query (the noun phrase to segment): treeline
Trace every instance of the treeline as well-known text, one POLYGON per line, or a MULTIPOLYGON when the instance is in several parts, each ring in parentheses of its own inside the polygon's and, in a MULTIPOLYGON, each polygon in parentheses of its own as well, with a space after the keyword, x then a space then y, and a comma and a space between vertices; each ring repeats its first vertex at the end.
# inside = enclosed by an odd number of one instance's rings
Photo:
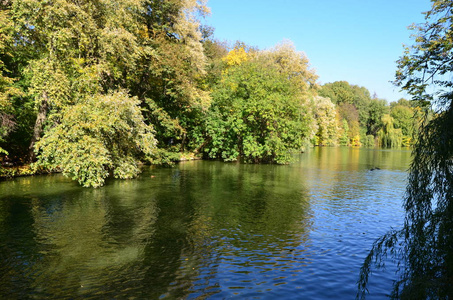
POLYGON ((119 178, 130 178, 138 175, 140 161, 160 164, 180 160, 182 153, 193 153, 207 158, 247 162, 288 163, 292 154, 310 145, 338 145, 398 147, 412 145, 418 107, 403 99, 390 105, 384 100, 371 97, 368 89, 343 82, 335 82, 319 86, 315 72, 310 68, 308 59, 288 41, 267 50, 260 50, 238 42, 232 47, 215 39, 211 28, 201 25, 200 20, 210 12, 203 0, 58 0, 52 1, 20 0, 2 0, 0 4, 0 159, 2 163, 0 174, 8 172, 5 166, 32 163, 33 170, 59 170, 85 186, 101 186, 109 175, 119 178))
MULTIPOLYGON (((416 131, 422 121, 424 114, 422 110, 423 105, 415 101, 409 101, 403 98, 389 105, 385 99, 380 99, 375 95, 371 97, 369 91, 364 87, 360 87, 356 85, 351 85, 345 81, 338 81, 340 82, 328 83, 320 88, 319 94, 329 99, 335 104, 338 121, 337 124, 338 128, 333 144, 372 147, 376 146, 388 148, 392 148, 404 146, 408 147, 414 144, 414 139, 417 135, 416 131)), ((318 138, 314 143, 326 144, 324 140, 318 138)))

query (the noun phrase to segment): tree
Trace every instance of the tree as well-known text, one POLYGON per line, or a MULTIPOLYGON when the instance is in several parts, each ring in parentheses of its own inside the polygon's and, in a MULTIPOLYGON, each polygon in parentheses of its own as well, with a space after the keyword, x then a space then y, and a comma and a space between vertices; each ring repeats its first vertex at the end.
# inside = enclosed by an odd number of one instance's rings
POLYGON ((336 145, 338 134, 336 111, 335 105, 331 102, 329 98, 317 96, 313 98, 314 106, 314 118, 317 124, 316 138, 315 145, 336 145))
POLYGON ((417 120, 416 116, 415 111, 412 107, 399 104, 391 107, 391 112, 390 114, 394 121, 394 125, 395 129, 401 129, 403 137, 403 145, 408 146, 412 144, 413 139, 415 135, 415 130, 414 130, 417 125, 417 120))
POLYGON ((111 170, 115 178, 127 179, 134 177, 139 173, 137 157, 142 153, 146 155, 152 155, 156 142, 153 135, 153 130, 151 126, 145 124, 139 106, 140 102, 135 98, 131 98, 123 90, 105 95, 89 96, 75 104, 64 108, 61 114, 61 122, 47 131, 43 138, 35 144, 38 155, 38 165, 50 169, 60 169, 64 175, 76 180, 82 185, 88 187, 98 187, 103 185, 106 178, 111 170))
POLYGON ((28 93, 34 100, 37 114, 30 146, 30 162, 35 160, 34 154, 38 154, 36 166, 62 170, 65 175, 69 175, 85 186, 101 186, 111 170, 116 178, 130 178, 138 174, 136 158, 141 155, 150 155, 155 145, 152 127, 145 125, 139 99, 129 97, 129 89, 137 79, 137 64, 149 51, 142 39, 144 6, 144 2, 140 0, 114 1, 71 1, 67 0, 45 1, 14 0, 11 7, 12 19, 15 26, 14 44, 27 50, 28 56, 27 66, 23 73, 29 78, 27 87, 28 93), (110 121, 118 122, 113 125, 110 121))
POLYGON ((385 108, 386 104, 384 100, 380 100, 376 98, 371 98, 369 90, 362 86, 352 85, 345 81, 336 81, 336 82, 324 84, 319 92, 321 96, 332 98, 331 99, 338 107, 341 118, 346 118, 349 124, 348 125, 351 129, 349 139, 351 140, 345 144, 373 146, 374 142, 374 137, 379 129, 381 118, 385 108), (351 120, 352 106, 357 112, 357 122, 351 120))
MULTIPOLYGON (((11 31, 12 27, 9 14, 9 10, 4 10, 0 11, 0 142, 2 142, 4 137, 12 130, 15 124, 12 117, 9 113, 12 107, 11 96, 18 92, 12 85, 13 79, 4 74, 8 72, 2 59, 4 56, 8 55, 8 47, 7 43, 11 38, 9 31, 11 31)), ((8 154, 7 151, 0 147, 0 154, 8 154)))
POLYGON ((211 103, 211 99, 206 82, 206 73, 207 61, 203 46, 202 28, 199 20, 209 13, 204 0, 150 0, 145 2, 145 10, 143 17, 146 25, 141 35, 147 50, 137 67, 137 79, 130 89, 135 95, 146 98, 144 103, 147 108, 145 116, 154 126, 159 147, 170 149, 163 154, 163 159, 174 151, 183 151, 188 144, 193 144, 193 131, 200 119, 202 114, 208 109, 211 103), (160 122, 165 119, 165 123, 160 122))
POLYGON ((407 107, 414 107, 415 102, 413 101, 408 100, 404 98, 400 98, 397 102, 392 102, 390 103, 390 107, 392 108, 397 105, 407 107))
POLYGON ((347 125, 348 130, 344 130, 348 132, 348 140, 347 144, 349 145, 360 146, 360 138, 359 131, 360 127, 359 120, 359 112, 353 104, 347 103, 341 103, 338 107, 340 118, 346 121, 348 126, 347 125))
POLYGON ((316 81, 318 77, 314 70, 310 69, 309 60, 303 52, 297 51, 293 43, 289 40, 285 40, 278 44, 273 48, 259 53, 261 57, 279 71, 279 73, 283 74, 288 78, 292 85, 298 87, 303 94, 314 93, 318 88, 316 81))
POLYGON ((335 81, 337 82, 329 83, 325 84, 320 91, 320 96, 326 97, 330 98, 333 103, 338 105, 342 103, 346 103, 353 104, 354 100, 354 94, 349 83, 345 81, 335 81))
POLYGON ((304 143, 314 135, 316 126, 310 114, 311 107, 310 99, 316 88, 316 74, 309 67, 308 60, 304 54, 296 51, 291 42, 284 42, 272 49, 261 51, 248 47, 242 43, 238 43, 224 58, 225 68, 218 83, 214 86, 212 94, 213 102, 205 121, 205 135, 204 150, 210 158, 220 158, 226 161, 241 160, 254 163, 262 162, 277 163, 286 163, 290 161, 291 153, 295 151, 300 151, 304 143))
MULTIPOLYGON (((205 0, 101 0, 87 1, 57 0, 51 1, 13 0, 1 2, 0 22, 0 141, 12 128, 15 120, 20 122, 13 133, 15 142, 6 144, 28 143, 28 161, 44 162, 39 156, 44 148, 36 148, 38 143, 44 145, 52 130, 68 121, 67 111, 89 105, 86 99, 100 99, 115 97, 125 94, 138 101, 144 122, 153 128, 152 134, 157 138, 160 151, 155 150, 149 158, 154 162, 160 162, 169 157, 167 149, 171 149, 175 152, 184 150, 184 146, 198 147, 198 139, 192 132, 200 123, 211 102, 206 81, 216 78, 206 79, 206 57, 204 52, 202 32, 199 19, 209 13, 205 0), (12 97, 13 82, 26 92, 20 97, 12 97), (10 49, 21 60, 12 61, 7 54, 10 49)), ((219 58, 215 51, 223 52, 212 43, 211 54, 219 58)))
POLYGON ((212 27, 206 26, 202 26, 201 29, 203 36, 203 43, 204 51, 207 61, 206 76, 204 77, 203 84, 205 85, 204 89, 209 90, 213 86, 218 83, 221 77, 222 72, 224 68, 224 62, 223 58, 228 54, 227 46, 225 42, 221 42, 217 40, 215 40, 213 36, 214 30, 212 27))
POLYGON ((236 47, 227 53, 222 59, 228 67, 237 66, 238 66, 250 59, 253 55, 248 52, 247 52, 245 48, 236 46, 236 47))
POLYGON ((425 104, 427 113, 430 105, 438 111, 435 117, 422 123, 413 153, 413 160, 410 166, 408 184, 404 204, 406 214, 403 228, 389 232, 375 242, 362 268, 359 283, 359 296, 365 297, 368 278, 372 267, 383 267, 384 259, 388 254, 399 262, 398 278, 395 282, 392 294, 393 298, 410 299, 453 299, 453 286, 451 282, 453 275, 453 133, 453 98, 451 77, 453 69, 453 33, 451 29, 453 18, 453 0, 434 0, 430 11, 425 14, 426 23, 411 26, 415 33, 415 43, 406 49, 404 55, 399 59, 395 83, 405 90, 419 103, 425 104))
POLYGON ((12 0, 12 10, 13 20, 17 29, 15 35, 15 43, 26 48, 30 58, 26 71, 30 80, 29 94, 34 97, 37 114, 30 146, 30 160, 34 161, 34 145, 41 137, 46 125, 54 123, 66 106, 75 104, 87 94, 105 93, 107 90, 127 87, 127 79, 131 74, 140 53, 137 36, 139 32, 139 14, 142 9, 142 1, 137 0, 119 1, 79 1, 75 2, 66 0, 46 1, 12 0))
POLYGON ((376 136, 377 133, 382 126, 382 120, 383 116, 387 113, 388 109, 386 101, 384 100, 374 98, 370 101, 368 111, 368 115, 366 120, 366 124, 362 125, 366 125, 367 131, 367 135, 372 135, 376 136))
POLYGON ((340 145, 344 146, 348 146, 350 142, 349 135, 349 126, 347 121, 345 120, 347 119, 342 119, 339 134, 339 139, 340 145))
MULTIPOLYGON (((213 88, 213 103, 209 111, 206 123, 207 144, 205 150, 210 158, 220 158, 226 161, 234 161, 239 159, 254 163, 258 162, 285 163, 289 162, 291 153, 295 151, 300 151, 305 141, 310 138, 313 122, 308 113, 309 109, 307 105, 310 77, 306 81, 296 78, 305 76, 301 70, 296 73, 291 72, 290 64, 285 65, 282 60, 271 59, 276 53, 257 53, 250 60, 242 60, 228 67, 218 85, 213 88), (307 85, 301 90, 300 85, 307 85)), ((296 58, 295 52, 289 51, 285 57, 291 57, 296 65, 308 67, 303 57, 299 56, 299 62, 296 58)), ((239 54, 243 51, 233 50, 239 54)))
POLYGON ((381 147, 388 148, 396 148, 401 146, 403 137, 402 131, 400 128, 396 129, 394 127, 394 119, 388 114, 384 114, 381 118, 382 125, 377 134, 378 139, 378 143, 381 147))

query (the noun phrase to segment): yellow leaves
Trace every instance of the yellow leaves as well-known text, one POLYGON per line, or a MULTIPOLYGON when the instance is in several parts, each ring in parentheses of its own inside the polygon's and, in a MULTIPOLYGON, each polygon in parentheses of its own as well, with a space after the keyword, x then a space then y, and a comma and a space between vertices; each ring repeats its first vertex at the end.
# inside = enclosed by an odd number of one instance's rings
POLYGON ((313 98, 314 120, 315 130, 317 130, 316 136, 318 137, 319 144, 326 145, 332 145, 336 144, 339 129, 337 125, 337 112, 335 106, 329 98, 317 96, 313 98))
POLYGON ((351 146, 356 147, 360 147, 362 145, 360 141, 360 135, 356 135, 352 137, 351 140, 351 146))
POLYGON ((240 48, 235 48, 228 53, 222 60, 229 66, 238 66, 240 65, 244 62, 249 60, 250 59, 250 55, 245 51, 244 47, 238 47, 240 48))
MULTIPOLYGON (((11 106, 11 96, 16 95, 21 95, 21 91, 13 86, 14 79, 2 75, 7 71, 5 66, 2 60, 0 58, 0 120, 1 122, 1 115, 2 111, 7 111, 11 106)), ((11 35, 9 33, 12 27, 12 23, 10 19, 9 12, 6 10, 0 12, 0 57, 10 56, 9 50, 8 43, 11 39, 11 35)), ((0 121, 0 139, 2 138, 2 131, 1 133, 2 126, 0 121)))
POLYGON ((70 93, 70 80, 65 72, 64 67, 55 62, 45 58, 40 60, 32 61, 26 70, 32 75, 31 83, 31 87, 28 94, 35 96, 35 101, 38 106, 42 101, 44 93, 50 105, 54 108, 61 108, 68 104, 71 100, 70 93))
POLYGON ((289 40, 285 40, 271 49, 260 53, 263 59, 273 64, 278 68, 280 72, 288 76, 293 83, 295 85, 300 89, 306 91, 311 87, 316 86, 316 81, 318 77, 313 69, 310 69, 309 60, 303 52, 297 51, 293 43, 289 40))
POLYGON ((412 137, 407 136, 403 136, 402 141, 402 146, 407 147, 409 147, 414 144, 414 141, 412 137))
POLYGON ((63 170, 64 174, 78 180, 81 185, 97 187, 103 185, 105 179, 109 174, 108 170, 113 170, 115 178, 131 178, 138 174, 137 162, 135 158, 138 152, 148 155, 155 151, 156 145, 152 127, 145 124, 139 105, 139 101, 134 97, 130 97, 124 89, 106 94, 98 94, 79 100, 77 104, 68 106, 62 112, 60 124, 50 129, 36 145, 38 153, 38 165, 54 167, 59 166, 63 170))
POLYGON ((147 26, 145 25, 147 24, 143 24, 142 27, 141 25, 138 31, 138 36, 145 40, 149 39, 150 37, 149 30, 147 26))
POLYGON ((201 44, 202 36, 200 30, 200 23, 199 19, 209 14, 209 9, 206 5, 207 0, 180 0, 181 9, 177 17, 174 26, 175 31, 184 43, 188 51, 187 53, 190 58, 191 63, 199 72, 204 73, 206 64, 206 58, 204 54, 202 42, 201 44))
POLYGON ((229 88, 232 92, 236 92, 239 86, 238 82, 234 81, 231 81, 227 83, 229 88))

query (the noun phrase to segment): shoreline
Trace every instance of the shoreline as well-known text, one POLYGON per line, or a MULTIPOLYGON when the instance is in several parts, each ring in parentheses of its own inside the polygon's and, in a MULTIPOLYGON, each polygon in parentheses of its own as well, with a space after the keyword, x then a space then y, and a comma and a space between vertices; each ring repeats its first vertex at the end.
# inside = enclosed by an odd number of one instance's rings
MULTIPOLYGON (((62 173, 62 170, 42 170, 44 169, 34 170, 31 164, 23 164, 25 165, 8 167, 0 166, 0 182, 20 177, 24 177, 29 176, 50 174, 57 173, 62 173)), ((188 161, 200 160, 204 159, 201 156, 194 153, 181 153, 179 159, 174 161, 173 163, 185 162, 188 161)), ((144 162, 140 162, 141 165, 154 165, 144 162)), ((161 166, 165 164, 155 164, 155 166, 161 166)))

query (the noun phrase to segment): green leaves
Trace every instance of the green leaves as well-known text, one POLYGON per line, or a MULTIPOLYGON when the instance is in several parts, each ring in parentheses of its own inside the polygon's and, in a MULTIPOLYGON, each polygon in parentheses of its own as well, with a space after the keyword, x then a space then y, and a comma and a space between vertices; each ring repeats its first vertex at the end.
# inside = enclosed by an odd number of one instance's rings
POLYGON ((220 158, 226 161, 233 161, 241 159, 247 162, 265 162, 288 163, 293 152, 301 150, 304 140, 309 136, 309 119, 306 114, 308 110, 302 106, 303 95, 296 89, 286 75, 281 73, 277 67, 270 65, 258 57, 252 60, 243 62, 236 66, 232 66, 224 73, 220 82, 213 91, 213 98, 214 102, 209 112, 206 124, 209 141, 206 151, 211 158, 220 158))
POLYGON ((203 84, 206 64, 199 19, 209 13, 205 1, 199 0, 122 0, 61 0, 49 1, 15 0, 6 2, 0 16, 0 143, 12 127, 6 128, 5 124, 12 124, 20 118, 21 124, 17 126, 21 132, 14 138, 20 141, 21 152, 29 151, 29 161, 34 159, 33 151, 37 140, 38 165, 59 168, 86 186, 100 186, 109 174, 121 178, 129 178, 138 174, 137 159, 160 160, 174 160, 178 152, 201 142, 200 134, 193 134, 194 128, 201 123, 201 116, 210 106, 210 96, 203 84), (15 69, 10 72, 19 78, 24 98, 12 99, 14 79, 2 75, 6 73, 4 59, 10 48, 20 54, 19 63, 12 60, 7 63, 15 69), (174 152, 170 155, 164 150, 155 151, 157 137, 160 147, 169 148, 174 152), (121 103, 112 99, 123 99, 121 103))
POLYGON ((411 26, 411 28, 414 32, 415 41, 413 45, 407 48, 404 54, 398 61, 398 68, 396 72, 396 78, 394 83, 410 94, 414 100, 419 100, 426 101, 444 97, 448 94, 452 85, 450 78, 446 75, 453 71, 452 63, 453 59, 453 35, 451 29, 452 18, 451 14, 452 4, 451 0, 432 0, 433 4, 432 9, 425 15, 426 23, 411 26), (435 92, 431 93, 431 87, 435 87, 435 92))
MULTIPOLYGON (((12 40, 11 33, 13 28, 13 24, 10 19, 10 13, 9 9, 2 9, 0 12, 0 142, 4 142, 4 138, 16 127, 16 123, 12 114, 13 110, 14 110, 12 100, 13 96, 18 96, 22 94, 18 88, 14 86, 15 79, 8 76, 7 74, 11 72, 5 64, 3 60, 11 58, 10 48, 10 44, 12 40)), ((8 155, 7 151, 0 146, 0 155, 3 154, 8 155)))
POLYGON ((140 153, 151 156, 155 148, 156 144, 153 134, 153 128, 144 123, 137 98, 130 98, 123 90, 105 95, 98 95, 82 99, 78 104, 69 106, 62 111, 61 123, 48 130, 44 136, 36 145, 36 151, 39 155, 37 166, 63 170, 64 175, 76 180, 84 186, 100 187, 104 184, 105 179, 112 170, 115 177, 125 179, 135 177, 139 173, 137 157, 140 153))

